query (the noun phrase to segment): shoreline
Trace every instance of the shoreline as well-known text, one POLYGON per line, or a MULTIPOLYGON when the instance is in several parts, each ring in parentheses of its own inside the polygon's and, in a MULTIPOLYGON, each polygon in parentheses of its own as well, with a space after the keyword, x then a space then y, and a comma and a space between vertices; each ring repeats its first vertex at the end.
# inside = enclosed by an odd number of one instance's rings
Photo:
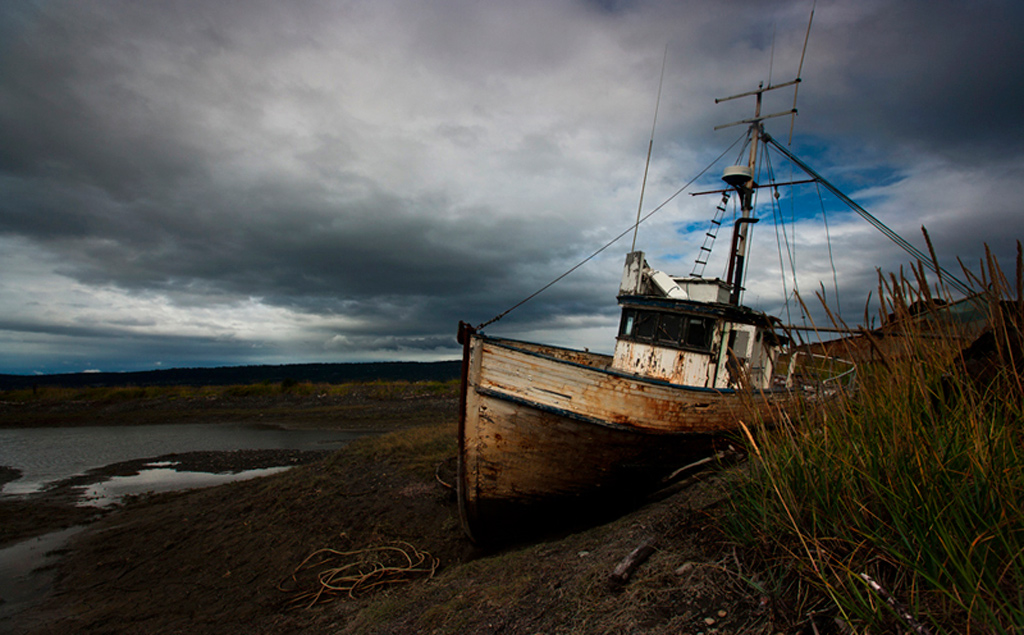
MULTIPOLYGON (((356 385, 342 395, 276 393, 272 394, 200 397, 185 399, 164 397, 122 400, 107 404, 100 400, 63 400, 20 403, 0 400, 0 429, 50 428, 102 426, 138 426, 183 424, 222 425, 248 425, 284 430, 324 430, 370 434, 381 434, 454 417, 458 402, 448 394, 425 394, 417 384, 390 385, 383 394, 380 386, 356 385)), ((139 457, 90 469, 83 473, 46 484, 41 491, 25 494, 0 494, 0 547, 80 523, 113 511, 77 506, 78 494, 74 489, 114 477, 135 475, 144 464, 156 461, 179 461, 176 470, 214 473, 306 464, 327 456, 332 451, 306 450, 238 450, 195 452, 139 457)), ((20 469, 0 464, 0 486, 20 478, 20 469)))
MULTIPOLYGON (((325 396, 321 392, 307 395, 281 392, 267 394, 211 395, 183 399, 170 396, 110 401, 100 399, 46 400, 22 403, 0 400, 0 429, 196 424, 211 425, 248 425, 284 430, 324 430, 370 434, 381 434, 454 417, 458 401, 449 394, 425 394, 420 384, 352 385, 345 393, 325 396)), ((77 505, 79 494, 74 488, 86 486, 117 476, 131 476, 147 463, 157 461, 179 461, 176 470, 215 473, 307 464, 326 457, 332 451, 261 450, 240 450, 163 454, 112 463, 46 484, 41 491, 25 494, 0 494, 0 549, 54 531, 91 522, 117 510, 120 505, 103 509, 77 505)), ((22 476, 16 467, 0 465, 0 487, 22 476)))
MULTIPOLYGON (((118 462, 90 469, 82 473, 45 484, 41 490, 23 494, 0 494, 0 518, 4 519, 0 533, 0 548, 6 548, 20 542, 55 531, 95 520, 122 507, 123 501, 102 507, 84 504, 83 494, 87 487, 103 483, 115 477, 135 476, 152 469, 152 463, 173 463, 166 467, 176 472, 215 474, 235 474, 252 470, 282 467, 295 467, 322 460, 331 454, 333 450, 305 450, 272 449, 258 450, 198 451, 167 454, 118 462)), ((0 486, 17 480, 21 471, 7 466, 0 466, 0 486)), ((146 497, 150 493, 127 495, 133 498, 146 497)), ((180 490, 197 489, 196 487, 187 487, 180 490)))
MULTIPOLYGON (((255 632, 361 635, 385 633, 490 634, 643 632, 655 635, 704 632, 739 633, 766 626, 772 616, 757 610, 760 597, 735 583, 735 572, 726 572, 738 555, 721 541, 714 511, 727 496, 726 481, 713 474, 694 477, 607 523, 567 529, 529 542, 488 551, 472 544, 461 531, 455 493, 438 482, 435 470, 456 454, 456 401, 442 396, 428 399, 350 400, 346 412, 374 433, 284 472, 207 488, 135 497, 97 518, 62 518, 70 526, 88 522, 61 550, 51 593, 0 626, 33 635, 68 633, 201 633, 239 635, 255 632), (321 593, 315 571, 299 566, 320 549, 364 555, 394 548, 425 555, 438 564, 423 573, 411 572, 365 593, 321 593), (636 546, 654 539, 657 549, 627 584, 610 584, 609 574, 636 546)), ((264 409, 253 407, 246 422, 267 424, 264 409)), ((286 419, 286 426, 313 427, 322 419, 286 419)), ((208 455, 196 460, 232 460, 238 457, 208 455)), ((109 470, 130 470, 140 459, 109 470)))

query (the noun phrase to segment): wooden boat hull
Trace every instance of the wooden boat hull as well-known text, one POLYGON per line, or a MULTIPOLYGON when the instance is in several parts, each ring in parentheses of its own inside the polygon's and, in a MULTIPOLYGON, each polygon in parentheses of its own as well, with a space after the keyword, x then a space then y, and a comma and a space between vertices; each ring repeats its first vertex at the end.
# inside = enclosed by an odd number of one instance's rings
POLYGON ((712 452, 712 444, 726 432, 735 430, 741 418, 770 417, 775 409, 793 400, 791 393, 748 393, 681 386, 612 371, 608 356, 494 338, 467 331, 463 333, 464 354, 463 385, 459 437, 458 491, 463 529, 476 542, 509 540, 602 513, 612 513, 640 502, 673 471, 712 452))

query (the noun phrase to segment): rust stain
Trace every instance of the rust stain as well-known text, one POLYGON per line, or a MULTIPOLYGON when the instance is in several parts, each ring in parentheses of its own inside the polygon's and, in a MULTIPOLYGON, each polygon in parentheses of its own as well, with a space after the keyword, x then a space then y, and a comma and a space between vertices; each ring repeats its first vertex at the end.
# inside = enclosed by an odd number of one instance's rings
MULTIPOLYGON (((658 478, 685 464, 697 447, 704 447, 710 434, 734 428, 750 406, 736 396, 706 390, 694 391, 604 372, 612 360, 606 356, 552 349, 552 356, 579 365, 571 366, 531 353, 547 353, 539 344, 515 350, 475 336, 470 347, 465 419, 460 442, 460 510, 467 533, 476 540, 501 531, 537 510, 553 513, 600 493, 601 500, 612 500, 617 496, 633 497, 658 478), (588 422, 594 419, 606 421, 608 426, 588 422)), ((761 406, 767 408, 775 398, 770 396, 761 406)))

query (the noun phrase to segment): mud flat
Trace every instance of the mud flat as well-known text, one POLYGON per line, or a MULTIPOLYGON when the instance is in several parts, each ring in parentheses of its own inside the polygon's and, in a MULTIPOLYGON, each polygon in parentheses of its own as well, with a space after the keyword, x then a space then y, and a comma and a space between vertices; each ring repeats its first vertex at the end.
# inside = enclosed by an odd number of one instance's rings
MULTIPOLYGON (((742 556, 721 540, 716 519, 727 489, 719 475, 704 475, 682 484, 618 520, 498 550, 480 551, 461 534, 453 492, 443 484, 456 449, 454 411, 430 414, 435 421, 425 424, 402 402, 390 417, 382 413, 378 429, 399 428, 395 433, 367 436, 339 451, 271 476, 192 491, 137 497, 97 519, 66 510, 65 524, 89 523, 63 546, 50 592, 2 626, 14 632, 37 633, 425 633, 710 633, 773 632, 780 630, 765 599, 748 584, 742 556), (653 544, 653 551, 624 584, 611 582, 609 576, 624 557, 641 544, 653 544), (374 562, 399 570, 394 576, 374 578, 374 562), (319 583, 333 569, 334 591, 319 583)), ((5 519, 22 511, 2 510, 5 519)))
MULTIPOLYGON (((111 400, 108 393, 86 391, 72 395, 76 398, 41 399, 21 402, 0 398, 0 428, 59 427, 96 425, 111 426, 193 424, 214 425, 239 423, 289 429, 343 430, 364 433, 380 433, 455 418, 457 400, 454 396, 454 385, 443 386, 441 391, 436 384, 393 383, 344 386, 344 391, 300 393, 252 390, 265 387, 230 387, 211 394, 191 393, 185 398, 159 389, 144 397, 111 400)), ((40 492, 23 496, 0 495, 0 546, 85 522, 104 511, 77 505, 83 488, 113 477, 133 475, 155 463, 172 463, 176 471, 198 473, 231 473, 284 466, 292 467, 323 458, 325 452, 284 450, 243 450, 224 452, 191 452, 169 455, 158 454, 110 464, 49 485, 40 492)), ((16 468, 0 465, 0 487, 22 476, 16 468)))

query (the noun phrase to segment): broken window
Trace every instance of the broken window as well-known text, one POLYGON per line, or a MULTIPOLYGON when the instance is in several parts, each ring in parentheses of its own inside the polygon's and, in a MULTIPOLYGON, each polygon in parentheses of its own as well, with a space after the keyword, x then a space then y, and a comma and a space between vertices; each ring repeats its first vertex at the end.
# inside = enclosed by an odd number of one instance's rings
POLYGON ((629 308, 623 310, 622 318, 620 323, 619 336, 634 341, 646 343, 656 343, 660 345, 705 351, 710 351, 714 329, 714 318, 629 308))

